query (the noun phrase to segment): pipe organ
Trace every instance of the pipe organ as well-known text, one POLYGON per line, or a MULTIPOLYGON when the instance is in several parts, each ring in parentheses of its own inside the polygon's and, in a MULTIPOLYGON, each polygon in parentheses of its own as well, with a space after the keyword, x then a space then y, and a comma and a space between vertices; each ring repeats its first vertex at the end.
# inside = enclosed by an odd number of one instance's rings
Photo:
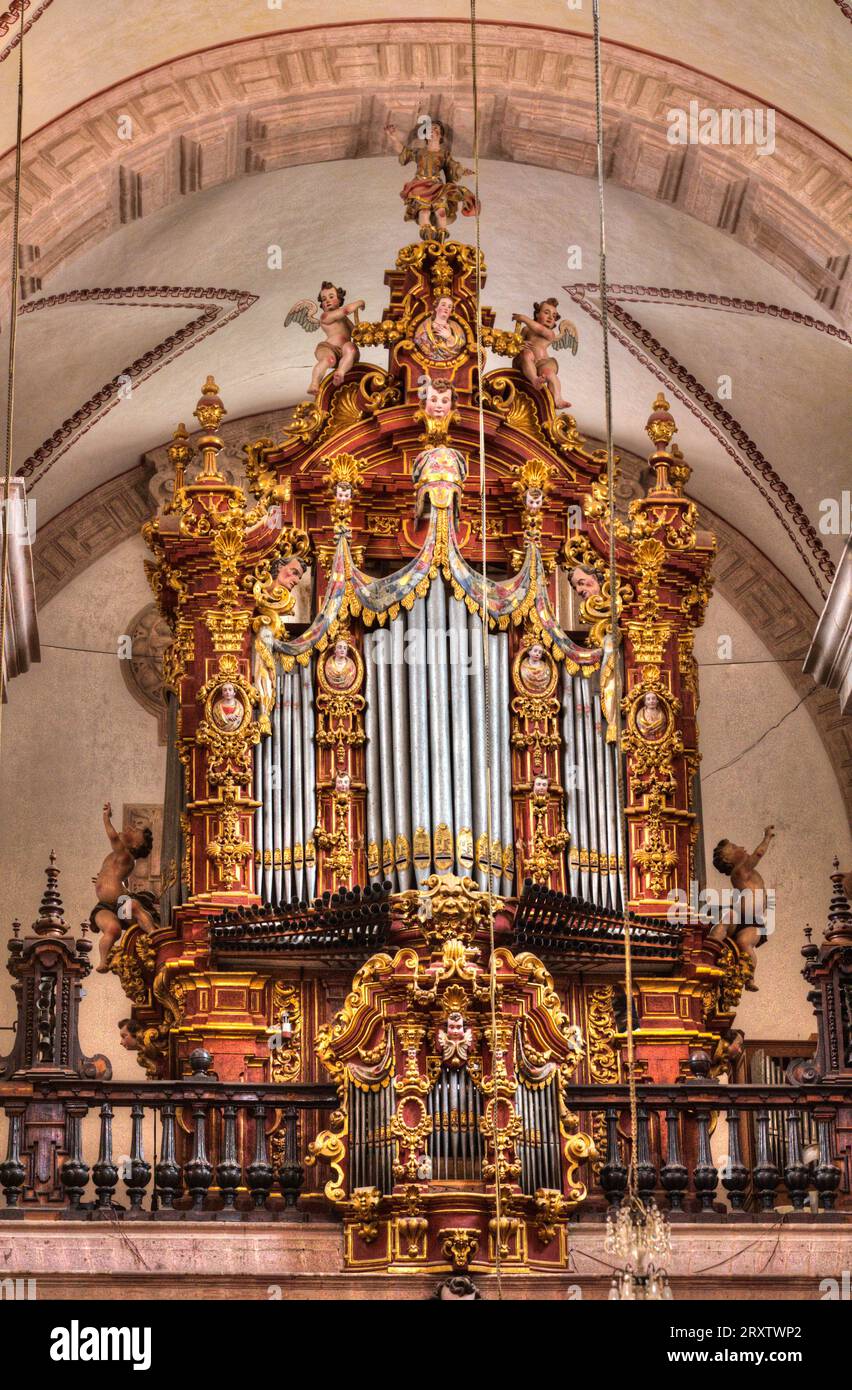
POLYGON ((498 365, 481 371, 476 352, 477 265, 474 249, 439 236, 404 248, 386 278, 390 302, 379 319, 352 326, 358 350, 384 349, 383 365, 365 360, 297 406, 282 439, 246 444, 247 492, 218 472, 222 402, 212 378, 204 386, 193 445, 177 431, 175 496, 146 528, 152 585, 175 638, 165 662, 172 743, 170 823, 181 862, 180 881, 152 938, 130 926, 110 959, 135 1007, 142 1066, 155 1078, 183 1075, 190 1052, 203 1042, 221 1079, 301 1083, 333 1079, 340 1102, 329 1120, 301 1119, 297 1142, 307 1167, 303 1204, 333 1208, 345 1226, 344 1258, 351 1268, 493 1268, 497 1249, 506 1268, 565 1268, 568 1216, 586 1197, 585 1172, 607 1143, 601 1125, 586 1135, 564 1102, 569 1077, 603 1089, 623 1079, 623 1011, 616 1006, 626 931, 633 939, 638 1066, 660 1083, 675 1083, 695 1046, 723 1065, 737 1001, 751 969, 732 941, 716 942, 690 913, 672 922, 671 897, 687 893, 697 867, 697 680, 691 640, 709 598, 712 545, 684 491, 690 468, 670 443, 676 427, 661 396, 650 417, 652 483, 616 524, 616 575, 608 577, 606 455, 511 364, 524 344, 482 307, 482 343, 498 365), (310 568, 314 595, 307 624, 292 624, 292 582, 310 568), (452 334, 443 346, 429 328, 436 302, 452 301, 452 334), (569 629, 558 597, 560 569, 577 593, 578 614, 569 629), (480 408, 484 446, 486 514, 479 505, 480 408))

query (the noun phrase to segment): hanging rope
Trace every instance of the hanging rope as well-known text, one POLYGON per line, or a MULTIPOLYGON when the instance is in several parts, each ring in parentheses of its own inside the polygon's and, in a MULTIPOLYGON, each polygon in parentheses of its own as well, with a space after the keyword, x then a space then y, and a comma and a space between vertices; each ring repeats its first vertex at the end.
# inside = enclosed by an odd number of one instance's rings
MULTIPOLYGON (((481 258, 480 217, 478 72, 476 0, 470 0, 471 51, 472 57, 473 139, 475 216, 475 278, 476 352, 478 395, 478 417, 482 590, 482 656, 485 720, 486 830, 488 843, 486 872, 489 907, 490 999, 492 1041, 492 1073, 497 1044, 497 986, 494 927, 494 906, 492 880, 493 827, 492 822, 492 771, 491 696, 488 625, 487 576, 487 512, 484 413, 482 382, 481 258)), ((502 1299, 502 1187, 497 1133, 499 1105, 495 1091, 493 1098, 493 1123, 495 1178, 495 1269, 498 1299, 502 1299)))
POLYGON ((616 565, 615 508, 615 473, 612 422, 612 401, 609 344, 604 183, 604 148, 601 51, 599 0, 593 0, 593 32, 599 233, 599 286, 603 347, 609 543, 610 628, 612 643, 616 744, 616 816, 622 828, 624 861, 618 860, 618 872, 622 896, 623 914, 628 1084, 632 1139, 628 1167, 627 1190, 632 1199, 637 1197, 636 1171, 637 1117, 638 1108, 635 1069, 635 1045, 633 1025, 633 981, 631 927, 628 908, 629 888, 626 871, 629 828, 625 816, 625 792, 622 747, 621 676, 620 650, 621 638, 618 622, 618 579, 616 565))
POLYGON ((20 0, 20 27, 18 49, 18 74, 16 152, 12 228, 12 251, 10 281, 10 313, 4 474, 2 517, 2 553, 0 557, 0 754, 2 750, 2 726, 4 703, 2 696, 6 679, 5 648, 9 599, 9 558, 11 519, 10 512, 13 436, 15 374, 17 327, 19 256, 19 227, 20 217, 23 115, 23 82, 24 20, 24 2, 20 0))

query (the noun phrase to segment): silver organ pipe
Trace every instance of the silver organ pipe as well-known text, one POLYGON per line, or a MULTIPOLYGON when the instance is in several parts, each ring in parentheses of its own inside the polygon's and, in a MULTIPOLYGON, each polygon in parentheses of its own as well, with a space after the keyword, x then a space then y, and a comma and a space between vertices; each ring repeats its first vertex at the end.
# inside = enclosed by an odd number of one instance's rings
POLYGON ((454 810, 456 857, 464 873, 469 875, 472 871, 474 855, 471 774, 471 728, 469 706, 469 688, 470 684, 467 618, 467 610, 461 602, 451 597, 448 604, 449 614, 450 709, 453 736, 452 755, 453 806, 454 810))
POLYGON ((376 632, 364 632, 365 693, 366 772, 367 790, 367 817, 368 871, 371 877, 381 877, 381 853, 382 835, 380 765, 379 761, 380 731, 378 704, 378 685, 376 655, 376 632))
POLYGON ((474 844, 475 866, 474 878, 481 890, 487 889, 487 871, 488 855, 480 856, 479 847, 487 833, 487 770, 485 740, 482 734, 485 729, 485 704, 482 641, 482 620, 478 614, 468 614, 468 636, 471 655, 471 689, 470 694, 471 740, 472 829, 474 844))
POLYGON ((428 678, 426 659, 426 606, 420 601, 415 603, 408 617, 408 627, 411 638, 408 674, 411 790, 412 796, 411 808, 413 837, 412 846, 415 876, 418 884, 431 874, 431 829, 432 823, 430 793, 429 753, 428 678))
POLYGON ((454 823, 452 805, 452 767, 447 650, 444 636, 446 629, 446 597, 443 583, 432 583, 427 600, 429 625, 427 649, 430 691, 429 709, 430 731, 430 758, 432 778, 432 804, 434 821, 433 840, 433 855, 437 870, 445 872, 453 868, 454 823))
POLYGON ((432 1160, 432 1175, 434 1180, 479 1180, 481 1176, 481 1137, 479 1126, 481 1115, 481 1103, 480 1094, 465 1067, 452 1068, 443 1065, 427 1098, 427 1113, 432 1117, 432 1132, 427 1140, 426 1149, 432 1160))
POLYGON ((407 673, 404 658, 405 627, 402 619, 398 618, 390 623, 391 647, 391 689, 394 778, 394 861, 399 889, 404 890, 410 888, 412 871, 411 860, 411 804, 407 673))
POLYGON ((386 631, 377 635, 376 646, 377 663, 376 669, 380 731, 379 750, 382 837, 379 843, 383 877, 387 878, 393 875, 394 861, 395 824, 393 726, 391 708, 391 669, 390 634, 386 631))
MULTIPOLYGON (((411 610, 403 610, 387 629, 365 635, 366 685, 368 863, 372 879, 389 877, 402 889, 437 872, 473 873, 483 888, 486 884, 484 868, 480 873, 478 849, 485 844, 487 799, 484 702, 479 651, 481 622, 436 581, 425 599, 416 600, 411 610), (404 845, 408 845, 415 872, 405 867, 404 845)), ((489 636, 492 677, 491 721, 492 757, 491 798, 492 838, 502 855, 512 840, 512 822, 508 639, 504 632, 489 636)), ((496 891, 510 894, 513 886, 512 875, 503 875, 500 863, 493 884, 496 891)), ((483 866, 491 856, 483 850, 483 866)))
POLYGON ((304 898, 312 896, 315 885, 315 868, 306 863, 306 847, 316 820, 316 772, 314 738, 315 728, 311 670, 299 667, 292 672, 277 674, 276 703, 270 716, 271 734, 263 738, 255 751, 255 797, 261 804, 255 814, 255 839, 259 869, 257 877, 258 890, 266 901, 276 904, 294 897, 304 898))
POLYGON ((382 1193, 391 1193, 394 1181, 393 1174, 394 1142, 390 1133, 390 1122, 396 1107, 395 1090, 392 1082, 377 1089, 365 1089, 350 1080, 349 1090, 350 1144, 350 1190, 360 1187, 376 1187, 382 1193))
POLYGON ((566 670, 563 674, 563 697, 562 724, 566 827, 571 837, 568 853, 568 878, 571 893, 594 905, 615 908, 621 907, 620 877, 616 865, 623 858, 623 839, 617 813, 617 752, 615 744, 606 742, 606 726, 602 711, 598 685, 579 675, 573 676, 566 670))

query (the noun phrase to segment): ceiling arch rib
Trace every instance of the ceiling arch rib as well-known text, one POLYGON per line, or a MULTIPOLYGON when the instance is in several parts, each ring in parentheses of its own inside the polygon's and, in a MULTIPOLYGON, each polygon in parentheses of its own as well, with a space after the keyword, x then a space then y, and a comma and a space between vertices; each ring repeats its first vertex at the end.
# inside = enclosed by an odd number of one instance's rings
MULTIPOLYGON (((166 63, 96 95, 35 133, 26 141, 23 189, 23 257, 39 269, 28 288, 49 288, 52 273, 127 224, 207 188, 256 171, 385 153, 383 127, 388 115, 401 124, 416 115, 423 73, 434 74, 442 113, 453 123, 459 150, 471 146, 472 126, 467 29, 463 21, 441 21, 340 25, 248 39, 166 63)), ((667 204, 733 237, 770 263, 842 322, 849 315, 850 287, 847 215, 850 192, 850 164, 838 150, 792 117, 777 114, 775 154, 763 158, 754 148, 668 144, 666 112, 696 99, 702 106, 741 108, 743 93, 662 57, 608 42, 604 69, 608 177, 612 182, 667 204)), ((481 44, 481 150, 483 158, 530 164, 590 177, 595 167, 591 45, 586 36, 524 26, 483 22, 481 44)), ((0 167, 0 236, 10 236, 12 155, 0 167)))

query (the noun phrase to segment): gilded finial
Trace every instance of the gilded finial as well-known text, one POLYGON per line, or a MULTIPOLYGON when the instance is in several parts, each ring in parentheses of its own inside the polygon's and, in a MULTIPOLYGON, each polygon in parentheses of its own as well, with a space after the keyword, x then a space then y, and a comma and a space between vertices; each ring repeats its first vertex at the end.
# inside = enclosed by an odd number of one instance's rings
POLYGON ((222 418, 227 412, 219 396, 219 388, 212 374, 209 374, 202 388, 202 394, 197 404, 194 415, 205 432, 199 439, 198 443, 202 452, 203 462, 198 481, 216 480, 224 481, 216 468, 216 456, 224 446, 224 441, 216 434, 222 418))
POLYGON ((175 470, 172 495, 174 501, 185 486, 185 473, 186 467, 193 458, 195 451, 190 441, 185 424, 180 422, 174 432, 172 440, 167 449, 167 454, 175 470))
POLYGON ((659 391, 652 405, 652 412, 646 424, 646 431, 655 446, 667 446, 677 431, 676 423, 670 413, 670 406, 663 393, 659 391))

